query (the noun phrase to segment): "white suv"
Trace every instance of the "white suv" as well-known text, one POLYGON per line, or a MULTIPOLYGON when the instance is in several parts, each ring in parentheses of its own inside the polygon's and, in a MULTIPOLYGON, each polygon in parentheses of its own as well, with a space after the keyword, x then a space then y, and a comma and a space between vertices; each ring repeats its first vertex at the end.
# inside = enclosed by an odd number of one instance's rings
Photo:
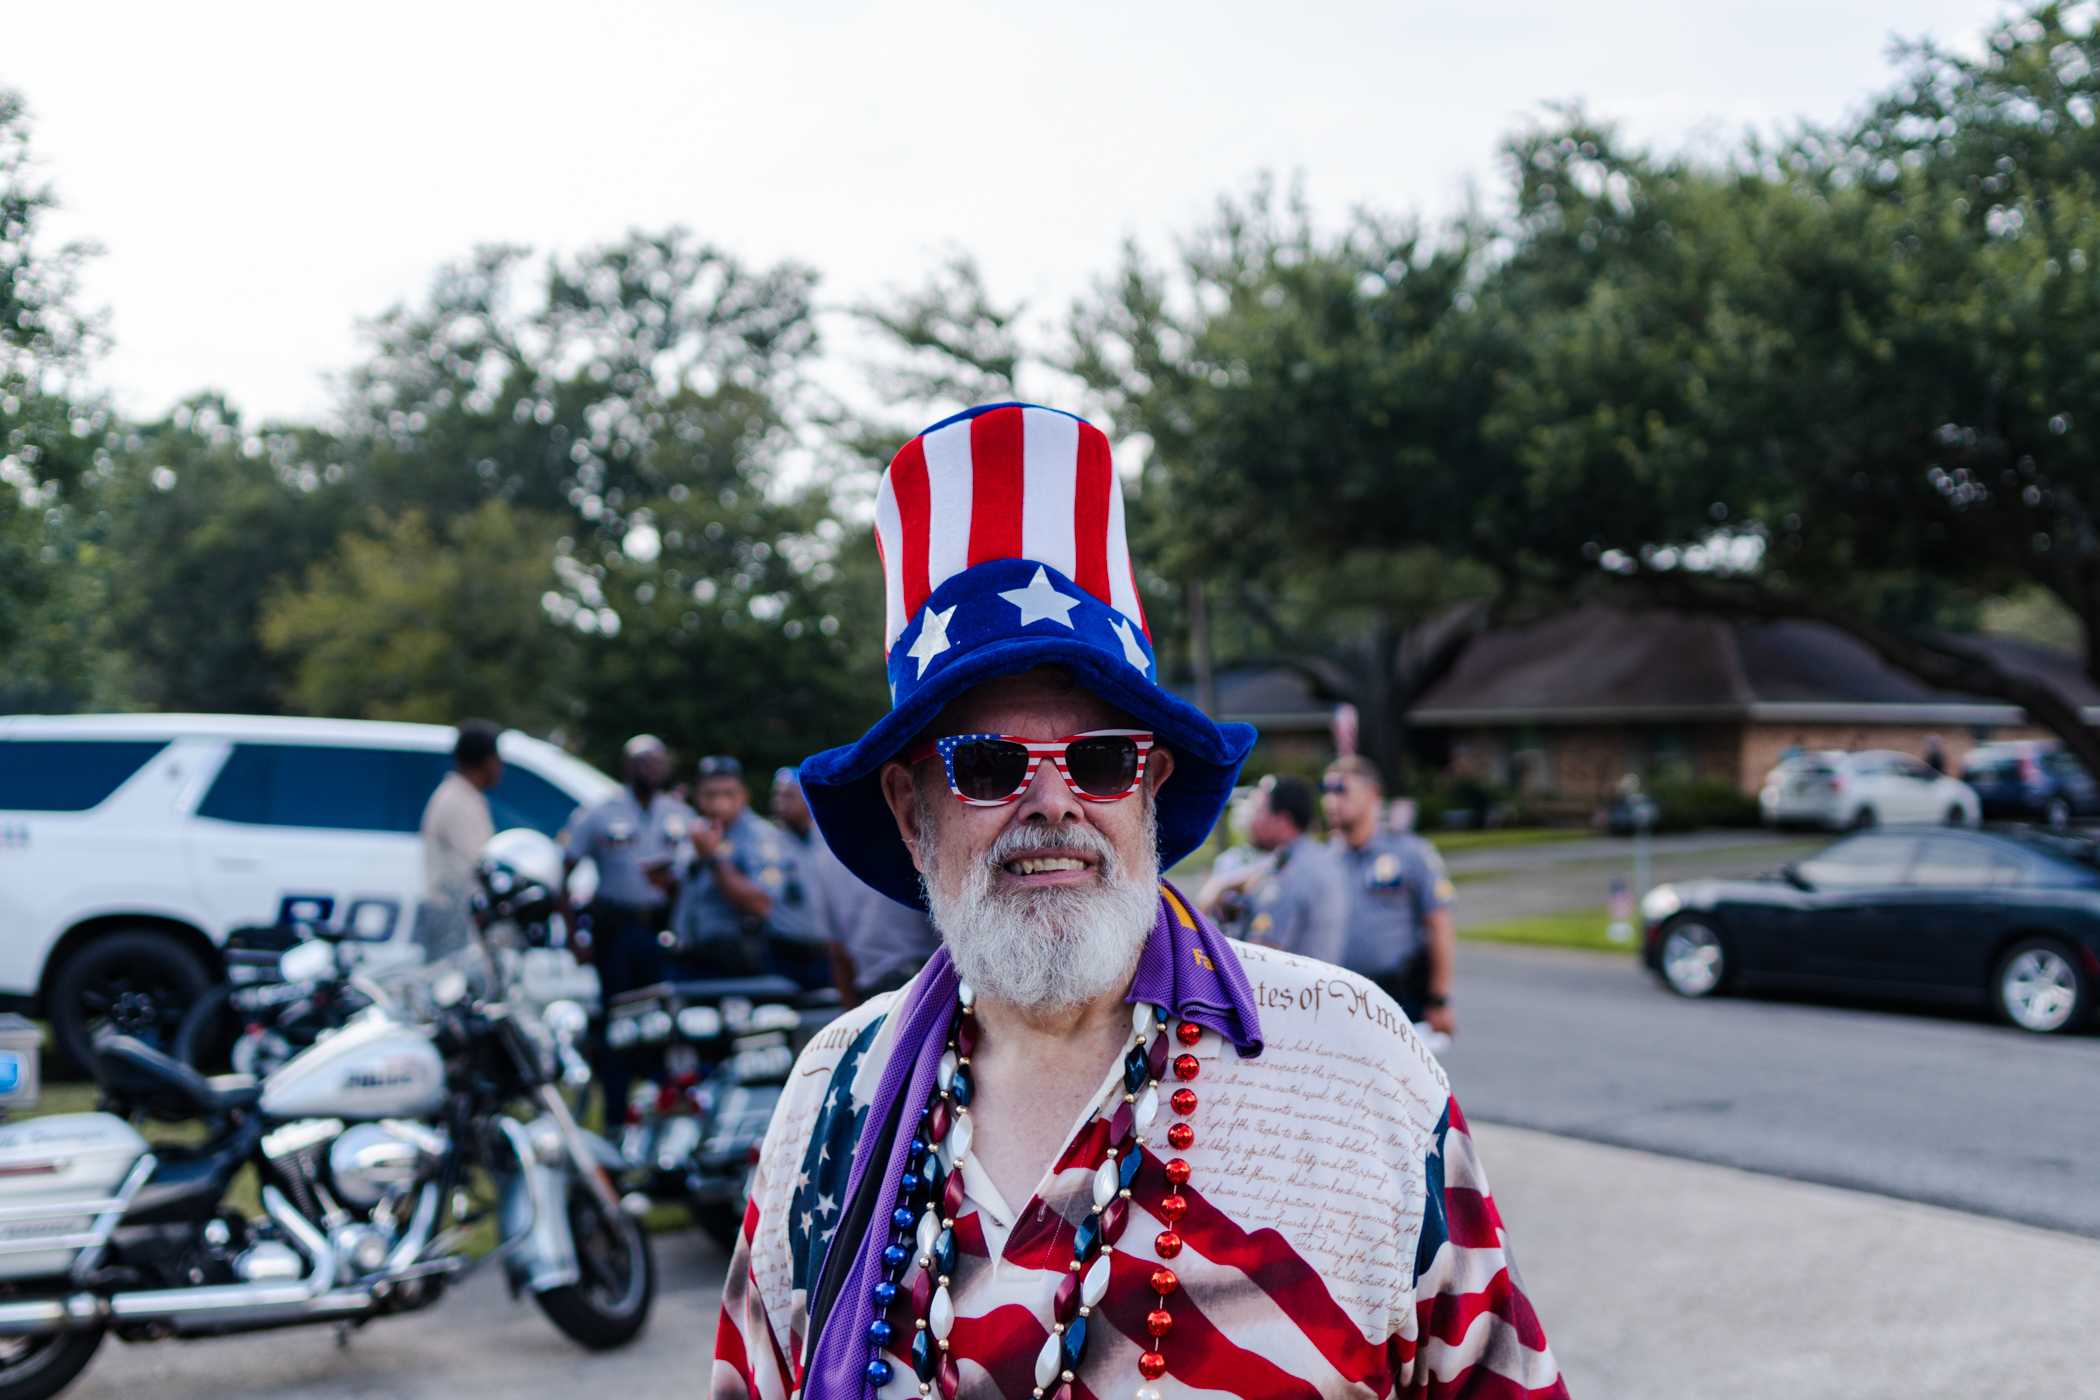
MULTIPOLYGON (((455 730, 434 725, 240 716, 0 716, 0 1007, 49 1016, 58 1048, 79 1065, 95 1028, 111 1023, 169 1041, 190 1001, 225 972, 219 950, 231 929, 297 918, 351 929, 380 958, 415 956, 410 939, 422 882, 419 824, 425 802, 449 767, 455 730)), ((499 741, 505 772, 490 797, 496 829, 525 825, 555 835, 575 810, 618 790, 612 779, 549 744, 509 731, 499 741)))
POLYGON ((1981 817, 1979 796, 1968 784, 1938 772, 1916 757, 1896 751, 1808 751, 1783 760, 1768 775, 1758 797, 1765 824, 1777 827, 1810 826, 1838 829, 1886 824, 1927 823, 1974 827, 1981 817))

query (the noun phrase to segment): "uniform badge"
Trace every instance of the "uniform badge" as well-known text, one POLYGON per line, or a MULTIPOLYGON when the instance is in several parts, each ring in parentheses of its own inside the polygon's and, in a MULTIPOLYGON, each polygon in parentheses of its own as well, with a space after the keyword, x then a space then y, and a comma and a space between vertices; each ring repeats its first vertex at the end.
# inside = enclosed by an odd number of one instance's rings
POLYGON ((1375 883, 1382 885, 1389 885, 1397 883, 1401 876, 1401 863, 1399 857, 1391 852, 1384 852, 1379 855, 1372 865, 1372 878, 1375 883))

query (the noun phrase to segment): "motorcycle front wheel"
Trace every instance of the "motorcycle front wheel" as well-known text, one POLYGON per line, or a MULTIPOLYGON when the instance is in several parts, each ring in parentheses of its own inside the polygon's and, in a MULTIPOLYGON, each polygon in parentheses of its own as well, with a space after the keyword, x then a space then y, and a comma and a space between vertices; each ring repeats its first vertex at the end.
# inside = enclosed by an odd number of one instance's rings
POLYGON ((74 1380, 93 1357, 105 1334, 98 1328, 42 1336, 0 1338, 0 1400, 43 1400, 60 1392, 74 1380))
POLYGON ((626 1345, 644 1328, 652 1303, 655 1284, 653 1254, 640 1222, 620 1211, 608 1212, 584 1182, 572 1182, 567 1210, 581 1276, 577 1283, 534 1294, 536 1302, 559 1330, 581 1345, 592 1350, 609 1350, 626 1345))

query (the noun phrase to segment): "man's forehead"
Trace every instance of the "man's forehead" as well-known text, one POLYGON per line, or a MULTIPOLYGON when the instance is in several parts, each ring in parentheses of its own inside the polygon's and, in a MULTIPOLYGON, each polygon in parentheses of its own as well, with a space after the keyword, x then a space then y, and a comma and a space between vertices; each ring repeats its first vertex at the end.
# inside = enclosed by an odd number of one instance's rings
POLYGON ((1033 737, 1050 737, 1097 728, 1138 727, 1125 712, 1083 688, 1069 673, 1059 669, 1043 668, 1015 675, 992 678, 972 688, 952 702, 930 729, 935 734, 980 731, 1024 734, 1033 737))

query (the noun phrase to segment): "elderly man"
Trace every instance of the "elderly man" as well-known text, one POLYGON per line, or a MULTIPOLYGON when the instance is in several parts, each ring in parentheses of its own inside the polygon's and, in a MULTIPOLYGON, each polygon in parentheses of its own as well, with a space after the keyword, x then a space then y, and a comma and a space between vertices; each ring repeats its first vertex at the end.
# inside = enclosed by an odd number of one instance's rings
POLYGON ((712 1388, 718 1397, 1139 1396, 1200 1391, 1246 1396, 1565 1396, 1553 1358, 1520 1287, 1466 1127, 1441 1071, 1392 1002, 1369 983, 1329 965, 1224 939, 1158 873, 1204 840, 1255 737, 1245 726, 1217 724, 1161 688, 1124 541, 1121 501, 1104 436, 1080 419, 1032 406, 992 405, 934 426, 898 452, 878 496, 892 708, 858 743, 815 756, 801 774, 822 833, 849 870, 892 899, 928 906, 943 947, 907 987, 848 1012, 805 1051, 762 1149, 751 1206, 725 1288, 712 1388))

